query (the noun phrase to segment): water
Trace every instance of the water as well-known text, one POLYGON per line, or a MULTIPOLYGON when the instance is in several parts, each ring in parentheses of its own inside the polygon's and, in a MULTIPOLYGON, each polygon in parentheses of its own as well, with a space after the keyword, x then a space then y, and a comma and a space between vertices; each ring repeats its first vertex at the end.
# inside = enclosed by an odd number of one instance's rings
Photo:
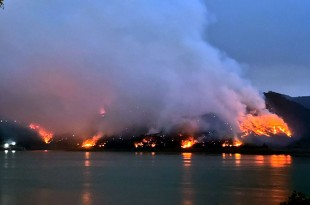
POLYGON ((216 155, 195 154, 187 153, 173 154, 117 152, 66 152, 40 151, 32 152, 0 153, 0 205, 28 204, 35 205, 64 204, 99 205, 106 204, 110 205, 135 204, 165 204, 169 205, 178 204, 184 205, 209 204, 241 204, 262 205, 277 204, 287 198, 294 189, 302 191, 309 194, 310 190, 310 158, 295 158, 288 155, 274 155, 270 156, 230 154, 216 155))

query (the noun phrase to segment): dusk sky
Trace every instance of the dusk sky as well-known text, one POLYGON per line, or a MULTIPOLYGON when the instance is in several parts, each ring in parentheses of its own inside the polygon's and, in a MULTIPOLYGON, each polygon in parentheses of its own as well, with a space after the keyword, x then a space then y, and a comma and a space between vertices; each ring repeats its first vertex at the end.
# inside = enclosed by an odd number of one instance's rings
POLYGON ((180 120, 185 116, 195 116, 210 112, 216 113, 233 124, 237 124, 239 113, 245 113, 248 107, 264 112, 265 106, 261 92, 272 90, 293 96, 310 94, 307 89, 310 84, 308 80, 310 61, 307 57, 310 47, 308 39, 310 32, 308 17, 310 6, 309 1, 263 1, 249 2, 245 0, 231 1, 190 1, 182 0, 160 1, 153 0, 103 1, 96 0, 88 2, 71 0, 38 1, 6 0, 4 10, 0 10, 0 48, 0 60, 1 64, 0 77, 0 94, 5 97, 0 100, 0 112, 4 115, 24 121, 33 120, 51 125, 54 130, 65 124, 72 129, 83 126, 87 126, 103 106, 111 115, 108 128, 121 124, 125 127, 133 123, 150 123, 149 127, 159 127, 180 120))
POLYGON ((215 20, 210 26, 207 32, 210 41, 217 47, 239 62, 248 66, 245 71, 247 76, 251 79, 252 83, 262 91, 266 91, 271 90, 294 96, 303 95, 310 95, 309 89, 310 85, 309 77, 310 75, 310 60, 309 56, 310 50, 310 1, 302 0, 301 1, 287 0, 283 1, 279 0, 272 1, 264 0, 257 1, 237 0, 232 1, 224 0, 206 0, 209 12, 213 13, 215 20))
POLYGON ((152 205, 249 204, 253 205, 310 204, 310 0, 0 0, 0 205, 38 204, 125 205, 137 204, 152 205))

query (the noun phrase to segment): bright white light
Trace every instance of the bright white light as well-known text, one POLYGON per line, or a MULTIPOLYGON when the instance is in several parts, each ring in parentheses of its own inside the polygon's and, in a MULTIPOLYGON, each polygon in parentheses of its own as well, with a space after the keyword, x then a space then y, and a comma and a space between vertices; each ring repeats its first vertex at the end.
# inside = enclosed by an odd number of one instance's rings
POLYGON ((9 144, 7 143, 5 143, 4 146, 4 148, 9 148, 9 144))
POLYGON ((16 142, 11 142, 11 145, 15 146, 16 144, 16 142))
POLYGON ((12 150, 13 155, 16 151, 14 150, 12 150))
POLYGON ((8 152, 8 150, 3 151, 5 152, 6 155, 8 152))

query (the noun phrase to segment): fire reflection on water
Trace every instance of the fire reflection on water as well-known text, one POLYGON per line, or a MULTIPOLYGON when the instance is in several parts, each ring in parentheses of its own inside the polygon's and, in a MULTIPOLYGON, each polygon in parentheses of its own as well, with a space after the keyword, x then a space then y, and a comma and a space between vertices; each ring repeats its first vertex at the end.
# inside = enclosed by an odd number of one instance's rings
POLYGON ((234 156, 235 158, 235 162, 236 166, 240 166, 241 162, 241 154, 236 153, 234 156))
POLYGON ((90 166, 90 162, 89 157, 90 159, 90 153, 89 152, 85 152, 85 156, 84 165, 85 167, 89 167, 90 166))
POLYGON ((184 167, 190 167, 191 165, 191 163, 192 153, 182 153, 183 159, 183 163, 184 167))
POLYGON ((285 167, 291 165, 292 161, 292 159, 290 155, 272 155, 270 159, 270 162, 271 166, 276 168, 285 167))
POLYGON ((253 156, 248 155, 234 154, 227 154, 223 153, 222 156, 223 164, 230 166, 232 163, 236 167, 235 172, 236 176, 239 177, 239 168, 243 167, 242 170, 248 169, 251 174, 261 176, 257 178, 251 178, 250 181, 245 179, 238 182, 244 184, 243 186, 244 188, 236 191, 235 198, 233 200, 241 203, 248 195, 252 195, 252 192, 255 192, 258 196, 258 200, 265 197, 269 199, 270 204, 278 204, 286 199, 289 194, 291 187, 289 178, 290 174, 290 168, 292 164, 292 157, 289 155, 255 155, 253 161, 253 156), (256 184, 263 184, 266 186, 270 186, 270 189, 266 190, 259 190, 252 187, 256 184))
POLYGON ((259 166, 263 166, 265 163, 265 161, 263 160, 265 160, 263 155, 257 155, 259 156, 255 156, 255 164, 259 166))
POLYGON ((192 179, 191 170, 190 170, 192 163, 192 153, 182 153, 183 161, 183 167, 182 186, 182 204, 185 205, 192 205, 194 204, 193 199, 193 194, 192 179))
POLYGON ((81 196, 81 200, 83 205, 91 205, 92 203, 92 194, 90 190, 91 173, 90 170, 91 163, 90 162, 90 156, 91 156, 90 152, 85 152, 84 157, 84 167, 85 169, 83 173, 84 179, 82 195, 81 196))
MULTIPOLYGON (((270 166, 274 168, 288 167, 289 166, 292 164, 292 158, 290 155, 286 155, 282 154, 284 155, 267 155, 269 156, 259 155, 255 156, 255 160, 254 161, 255 165, 262 166, 270 166)), ((240 166, 242 164, 241 157, 243 155, 236 153, 237 154, 232 154, 222 153, 223 164, 229 162, 226 160, 233 160, 236 165, 236 166, 240 166)), ((253 163, 248 161, 247 161, 243 161, 244 165, 246 165, 246 163, 253 163)))

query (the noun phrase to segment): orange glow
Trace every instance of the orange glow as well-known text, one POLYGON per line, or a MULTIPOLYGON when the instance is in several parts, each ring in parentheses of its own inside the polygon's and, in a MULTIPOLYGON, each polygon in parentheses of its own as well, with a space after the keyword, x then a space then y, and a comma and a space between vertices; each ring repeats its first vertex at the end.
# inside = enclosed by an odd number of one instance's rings
POLYGON ((238 167, 241 163, 241 154, 237 153, 235 155, 235 163, 238 167))
POLYGON ((233 146, 238 147, 239 147, 244 144, 239 140, 238 139, 234 139, 233 146))
POLYGON ((95 146, 100 138, 101 138, 101 134, 98 134, 89 139, 87 139, 84 141, 83 142, 81 146, 84 148, 90 148, 95 146))
POLYGON ((232 143, 231 145, 228 141, 225 141, 222 145, 222 147, 232 147, 232 143))
POLYGON ((222 147, 239 147, 244 144, 238 139, 234 139, 233 142, 231 142, 228 140, 225 141, 222 145, 222 147))
POLYGON ((278 168, 287 166, 291 164, 292 163, 292 159, 290 155, 272 155, 270 159, 270 163, 272 167, 274 167, 278 168))
POLYGON ((263 155, 257 155, 259 156, 255 156, 255 164, 260 165, 260 166, 264 165, 265 161, 264 162, 265 159, 263 155))
POLYGON ((286 135, 287 137, 291 137, 292 133, 289 128, 287 124, 285 123, 283 119, 276 115, 271 113, 268 113, 256 116, 255 116, 251 114, 248 114, 244 116, 239 119, 239 127, 243 134, 243 136, 247 136, 251 134, 254 134, 260 136, 267 136, 269 137, 273 135, 286 135))
POLYGON ((48 131, 39 125, 34 123, 31 123, 29 126, 29 128, 36 131, 44 142, 47 144, 48 144, 52 141, 53 135, 53 133, 48 131))
POLYGON ((181 143, 181 148, 186 149, 186 148, 190 148, 199 141, 196 140, 192 137, 189 138, 185 140, 182 140, 181 143))
POLYGON ((143 147, 143 142, 135 142, 134 144, 135 148, 142 147, 143 147))
POLYGON ((191 165, 191 163, 192 153, 182 153, 183 159, 184 168, 185 167, 190 167, 191 165))
POLYGON ((157 144, 156 143, 154 138, 150 137, 146 137, 142 139, 143 140, 139 142, 135 142, 134 144, 135 148, 144 147, 144 146, 147 147, 155 148, 157 144))

